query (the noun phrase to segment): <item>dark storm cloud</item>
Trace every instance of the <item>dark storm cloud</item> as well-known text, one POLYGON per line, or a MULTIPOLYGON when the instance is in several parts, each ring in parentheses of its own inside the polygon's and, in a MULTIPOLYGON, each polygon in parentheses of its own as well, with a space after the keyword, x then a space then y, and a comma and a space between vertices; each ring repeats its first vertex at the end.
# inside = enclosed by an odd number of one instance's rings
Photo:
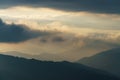
POLYGON ((19 25, 11 24, 10 25, 6 24, 0 19, 0 42, 13 43, 21 42, 24 41, 34 38, 48 34, 46 32, 36 31, 37 30, 32 30, 28 28, 23 25, 19 25))
POLYGON ((120 12, 120 0, 0 0, 0 3, 1 7, 4 7, 17 6, 23 5, 27 6, 25 5, 36 7, 45 7, 57 9, 68 11, 86 11, 98 13, 106 13, 115 14, 119 14, 120 12))

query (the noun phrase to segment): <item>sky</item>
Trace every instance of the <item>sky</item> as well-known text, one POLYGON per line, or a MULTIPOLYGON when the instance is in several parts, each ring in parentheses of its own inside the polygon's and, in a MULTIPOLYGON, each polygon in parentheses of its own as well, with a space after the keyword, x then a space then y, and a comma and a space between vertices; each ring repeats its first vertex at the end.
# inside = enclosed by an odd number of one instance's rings
POLYGON ((10 54, 14 51, 23 54, 32 55, 32 56, 36 55, 40 57, 40 59, 48 60, 61 61, 61 60, 74 61, 78 60, 81 58, 91 56, 100 52, 110 49, 115 48, 120 46, 120 22, 120 1, 118 0, 0 0, 0 51, 1 53, 5 53, 10 54))

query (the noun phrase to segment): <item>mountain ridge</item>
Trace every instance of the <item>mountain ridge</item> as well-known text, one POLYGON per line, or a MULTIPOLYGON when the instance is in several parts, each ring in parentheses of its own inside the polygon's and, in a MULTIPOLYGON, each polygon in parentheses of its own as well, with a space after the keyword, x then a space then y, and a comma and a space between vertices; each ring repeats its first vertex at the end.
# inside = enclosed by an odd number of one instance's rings
POLYGON ((40 61, 32 59, 28 59, 15 57, 12 56, 0 55, 0 80, 22 80, 20 79, 25 80, 65 80, 69 79, 70 80, 82 80, 80 79, 85 80, 90 80, 88 79, 97 80, 120 80, 120 79, 115 76, 112 75, 103 71, 95 69, 79 64, 67 62, 66 61, 62 62, 58 62, 44 61, 40 61))

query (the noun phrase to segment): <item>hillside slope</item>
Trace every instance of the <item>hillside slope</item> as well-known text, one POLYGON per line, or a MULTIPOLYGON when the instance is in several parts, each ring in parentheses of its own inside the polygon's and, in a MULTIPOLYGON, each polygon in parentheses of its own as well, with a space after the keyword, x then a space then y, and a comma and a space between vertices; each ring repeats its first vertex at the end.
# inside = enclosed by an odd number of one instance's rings
POLYGON ((119 63, 120 59, 120 48, 117 48, 110 50, 99 53, 91 57, 81 59, 78 61, 77 62, 88 66, 100 69, 105 70, 114 74, 120 76, 120 61, 119 63))

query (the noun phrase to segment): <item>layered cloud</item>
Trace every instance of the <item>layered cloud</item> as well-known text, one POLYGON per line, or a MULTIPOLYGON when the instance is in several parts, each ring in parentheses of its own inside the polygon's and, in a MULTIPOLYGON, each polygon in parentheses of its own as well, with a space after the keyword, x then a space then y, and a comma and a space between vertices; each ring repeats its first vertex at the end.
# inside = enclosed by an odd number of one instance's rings
POLYGON ((63 60, 74 61, 83 57, 90 56, 101 51, 120 46, 119 39, 120 41, 120 34, 119 30, 106 30, 87 28, 73 27, 69 25, 67 25, 61 22, 55 22, 45 23, 44 26, 39 23, 30 22, 24 21, 17 22, 16 20, 14 24, 7 22, 9 24, 7 24, 2 21, 0 21, 0 42, 0 51, 14 51, 23 52, 27 54, 37 55, 42 54, 46 54, 47 58, 44 58, 45 61, 46 59, 53 60, 53 59, 51 56, 50 58, 47 56, 50 55, 56 55, 61 57, 59 58, 55 58, 54 60, 63 60), (14 44, 17 42, 23 42, 24 40, 24 43, 20 43, 14 44), (7 44, 9 43, 15 43, 13 44, 7 44), (22 25, 19 24, 24 24, 22 25))
POLYGON ((120 12, 120 8, 119 10, 120 6, 120 1, 118 0, 0 0, 0 2, 1 8, 13 6, 22 6, 20 5, 24 6, 39 7, 45 7, 49 8, 58 9, 66 11, 85 11, 99 13, 106 13, 115 14, 119 14, 120 12))
POLYGON ((0 18, 0 42, 15 43, 24 41, 34 38, 44 35, 48 34, 45 32, 44 32, 37 30, 33 30, 23 25, 8 24, 4 23, 0 18))
MULTIPOLYGON (((102 33, 98 32, 96 33, 92 32, 94 33, 83 34, 85 35, 81 34, 82 35, 72 34, 74 35, 65 33, 56 34, 48 36, 44 36, 39 38, 33 39, 24 43, 25 44, 14 45, 14 46, 11 50, 17 49, 16 50, 16 51, 28 53, 27 54, 37 55, 42 54, 48 54, 46 55, 47 57, 46 58, 44 57, 44 61, 45 59, 46 61, 49 57, 49 60, 61 61, 62 60, 74 61, 84 57, 91 56, 99 52, 109 49, 117 47, 120 47, 120 43, 119 42, 120 38, 120 34, 113 33, 113 34, 106 33, 102 33), (56 55, 61 57, 59 58, 54 59, 50 56, 47 56, 49 55, 56 55)), ((43 59, 43 58, 40 58, 44 56, 39 56, 41 57, 38 59, 43 59)))

